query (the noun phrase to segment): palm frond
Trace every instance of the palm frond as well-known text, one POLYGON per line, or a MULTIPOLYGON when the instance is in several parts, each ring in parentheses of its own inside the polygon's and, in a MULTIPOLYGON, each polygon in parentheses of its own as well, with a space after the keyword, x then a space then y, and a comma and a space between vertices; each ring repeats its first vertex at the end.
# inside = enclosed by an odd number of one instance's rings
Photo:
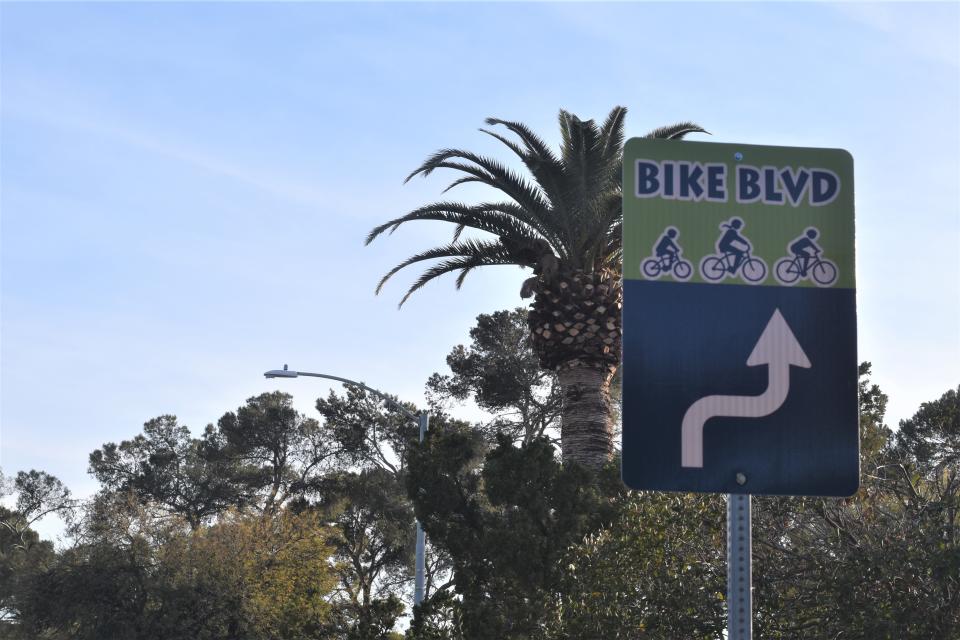
POLYGON ((433 154, 416 170, 409 175, 405 182, 418 174, 426 176, 439 168, 455 169, 474 177, 479 181, 502 192, 523 206, 533 209, 544 210, 548 206, 539 187, 531 184, 525 179, 509 169, 497 160, 478 155, 468 151, 456 149, 446 149, 433 154))
POLYGON ((391 269, 378 283, 375 291, 378 295, 383 287, 390 278, 401 270, 416 263, 435 259, 475 255, 484 255, 494 250, 505 251, 505 249, 499 240, 487 241, 468 240, 453 243, 421 252, 408 258, 391 269))
POLYGON ((478 130, 495 138, 513 151, 516 155, 522 159, 526 159, 528 154, 518 145, 514 142, 496 132, 491 131, 487 129, 481 128, 478 130))
POLYGON ((375 238, 385 232, 391 233, 404 223, 419 220, 431 220, 451 223, 457 225, 458 229, 455 233, 454 242, 458 239, 461 231, 460 227, 468 227, 494 234, 503 238, 511 238, 519 242, 527 242, 543 239, 560 258, 568 252, 556 233, 530 212, 516 204, 507 202, 472 205, 456 202, 440 202, 421 207, 405 215, 385 223, 371 230, 364 243, 369 244, 375 238))
POLYGON ((566 189, 563 197, 573 211, 566 218, 566 232, 572 243, 578 245, 577 254, 589 260, 585 240, 596 236, 597 226, 603 216, 596 206, 598 198, 615 186, 615 177, 610 174, 611 160, 604 157, 604 147, 600 130, 593 120, 582 120, 567 112, 561 110, 561 117, 564 143, 562 149, 566 189))
POLYGON ((484 182, 482 179, 474 176, 466 176, 455 180, 449 185, 441 191, 442 195, 448 192, 454 188, 462 184, 474 182, 484 182))
POLYGON ((457 290, 461 289, 466 277, 472 270, 481 265, 473 265, 462 268, 460 273, 457 277, 455 281, 455 286, 457 290))
POLYGON ((627 111, 625 107, 618 106, 613 108, 601 128, 600 132, 604 147, 603 150, 603 158, 608 159, 621 153, 624 141, 624 122, 627 111))
POLYGON ((556 163, 558 159, 543 140, 522 123, 503 120, 495 118, 486 118, 485 123, 492 126, 497 125, 501 125, 507 128, 521 139, 533 155, 546 162, 556 163))
POLYGON ((411 286, 401 300, 398 307, 402 307, 412 294, 434 279, 451 272, 460 270, 461 272, 456 281, 456 288, 460 288, 468 272, 480 266, 505 265, 514 264, 506 249, 497 243, 490 243, 485 246, 478 246, 476 251, 467 255, 459 255, 439 263, 427 269, 411 286))
POLYGON ((483 206, 490 210, 518 219, 526 223, 539 234, 541 238, 548 243, 559 259, 569 259, 571 254, 569 244, 555 223, 558 218, 556 209, 546 220, 526 210, 515 203, 505 202, 498 203, 485 203, 483 206))
POLYGON ((561 134, 561 148, 566 148, 570 143, 570 122, 571 114, 564 109, 560 109, 558 113, 558 122, 561 134))
MULTIPOLYGON (((496 132, 481 128, 480 131, 493 137, 512 150, 522 161, 533 176, 540 188, 550 207, 562 208, 561 186, 562 182, 562 167, 560 163, 538 138, 526 144, 526 149, 496 132), (537 143, 542 146, 534 147, 537 143)), ((507 123, 518 129, 522 126, 515 123, 507 123)), ((500 123, 502 122, 488 118, 488 122, 500 123)), ((533 136, 530 132, 526 131, 526 135, 533 136)))
POLYGON ((606 235, 606 245, 605 252, 608 263, 619 260, 622 253, 622 218, 611 226, 606 235))
POLYGON ((686 135, 692 133, 704 133, 711 135, 710 133, 695 123, 687 122, 683 122, 675 124, 657 128, 650 132, 643 137, 648 138, 675 139, 681 139, 686 135))
POLYGON ((589 229, 584 230, 584 236, 578 250, 586 255, 597 256, 605 256, 605 249, 609 244, 609 235, 612 227, 620 224, 622 220, 622 198, 619 190, 612 190, 605 194, 597 209, 598 213, 596 223, 591 225, 589 229))

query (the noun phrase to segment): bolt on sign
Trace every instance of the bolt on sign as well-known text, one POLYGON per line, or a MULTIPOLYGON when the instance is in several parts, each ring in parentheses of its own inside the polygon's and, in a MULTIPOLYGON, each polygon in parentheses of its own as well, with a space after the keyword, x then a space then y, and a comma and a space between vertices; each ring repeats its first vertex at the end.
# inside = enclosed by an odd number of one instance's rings
POLYGON ((726 144, 631 138, 624 150, 623 203, 624 350, 623 357, 623 480, 635 489, 728 493, 851 496, 859 485, 859 454, 854 242, 853 158, 844 150, 726 144))

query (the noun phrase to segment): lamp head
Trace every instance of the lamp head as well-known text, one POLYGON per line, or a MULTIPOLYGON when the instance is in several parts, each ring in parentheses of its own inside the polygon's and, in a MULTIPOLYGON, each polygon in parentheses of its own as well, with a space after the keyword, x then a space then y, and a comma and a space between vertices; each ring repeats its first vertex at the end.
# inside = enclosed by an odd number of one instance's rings
POLYGON ((294 378, 298 377, 298 372, 288 370, 288 365, 285 364, 283 370, 271 370, 264 373, 264 376, 269 379, 270 378, 294 378))

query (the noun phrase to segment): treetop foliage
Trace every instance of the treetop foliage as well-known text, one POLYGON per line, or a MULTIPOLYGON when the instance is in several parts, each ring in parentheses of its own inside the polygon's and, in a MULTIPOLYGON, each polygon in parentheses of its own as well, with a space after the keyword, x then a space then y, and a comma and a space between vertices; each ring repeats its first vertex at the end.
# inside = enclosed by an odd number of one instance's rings
POLYGON ((432 374, 426 385, 428 399, 440 407, 451 400, 463 401, 472 398, 480 408, 490 413, 493 419, 479 426, 490 443, 495 442, 497 433, 505 434, 516 442, 529 442, 536 438, 556 435, 561 406, 561 396, 555 373, 541 369, 527 326, 525 309, 518 309, 478 315, 476 326, 470 330, 471 343, 469 347, 457 345, 445 359, 452 375, 432 374))

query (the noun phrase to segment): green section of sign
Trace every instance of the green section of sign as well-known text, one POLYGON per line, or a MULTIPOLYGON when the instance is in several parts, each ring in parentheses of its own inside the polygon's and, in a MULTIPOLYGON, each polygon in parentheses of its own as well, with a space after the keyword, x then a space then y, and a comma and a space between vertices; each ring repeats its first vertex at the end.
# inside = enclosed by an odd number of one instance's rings
POLYGON ((623 248, 624 278, 770 286, 855 288, 853 161, 845 150, 762 146, 645 139, 630 139, 624 151, 623 248), (681 252, 677 257, 667 242, 658 257, 656 249, 672 227, 678 232, 671 240, 681 252), (750 246, 750 254, 737 254, 746 246, 750 246))

